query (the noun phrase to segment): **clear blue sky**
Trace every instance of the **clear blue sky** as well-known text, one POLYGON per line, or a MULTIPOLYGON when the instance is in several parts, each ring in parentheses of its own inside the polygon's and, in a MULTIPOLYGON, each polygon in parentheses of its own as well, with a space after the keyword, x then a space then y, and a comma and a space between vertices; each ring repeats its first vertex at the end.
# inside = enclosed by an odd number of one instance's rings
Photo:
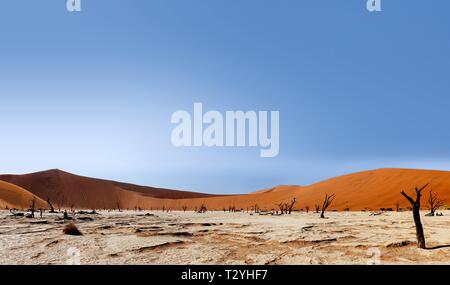
POLYGON ((450 169, 450 2, 446 0, 383 0, 383 12, 376 14, 367 13, 364 0, 241 0, 82 0, 83 13, 71 14, 65 10, 65 0, 7 0, 0 3, 0 173, 23 173, 58 167, 79 174, 144 184, 215 193, 247 192, 280 184, 307 184, 326 178, 355 171, 385 167, 450 169), (280 154, 274 158, 260 158, 258 148, 174 148, 170 142, 171 114, 177 110, 192 110, 194 102, 201 102, 206 110, 280 110, 280 154))

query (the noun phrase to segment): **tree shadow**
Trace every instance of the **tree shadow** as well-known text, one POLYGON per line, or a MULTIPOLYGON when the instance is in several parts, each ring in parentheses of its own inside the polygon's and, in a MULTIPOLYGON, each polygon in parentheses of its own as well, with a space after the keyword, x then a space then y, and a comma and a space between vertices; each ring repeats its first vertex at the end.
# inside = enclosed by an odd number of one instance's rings
POLYGON ((424 249, 431 250, 432 250, 444 248, 450 248, 450 244, 448 245, 442 245, 431 247, 427 247, 424 249))

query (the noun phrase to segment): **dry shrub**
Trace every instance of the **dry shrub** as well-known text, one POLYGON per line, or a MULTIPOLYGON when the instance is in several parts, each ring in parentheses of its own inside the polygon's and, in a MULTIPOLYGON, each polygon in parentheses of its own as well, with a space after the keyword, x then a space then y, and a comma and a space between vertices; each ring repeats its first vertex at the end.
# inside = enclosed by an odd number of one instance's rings
POLYGON ((69 223, 71 224, 66 225, 64 229, 63 228, 63 233, 69 235, 74 235, 79 236, 83 234, 78 230, 78 229, 73 223, 69 223))

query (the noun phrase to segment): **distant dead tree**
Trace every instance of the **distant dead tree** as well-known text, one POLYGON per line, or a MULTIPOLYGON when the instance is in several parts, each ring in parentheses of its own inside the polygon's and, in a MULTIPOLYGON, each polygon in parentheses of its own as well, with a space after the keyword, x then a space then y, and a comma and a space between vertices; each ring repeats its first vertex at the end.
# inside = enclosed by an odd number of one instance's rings
POLYGON ((432 189, 430 191, 427 208, 428 207, 429 211, 430 209, 430 213, 426 215, 429 216, 435 216, 435 211, 444 205, 444 201, 438 199, 438 194, 433 194, 432 189))
POLYGON ((335 194, 328 196, 328 194, 326 194, 321 209, 321 214, 320 218, 325 218, 324 214, 327 208, 330 206, 334 199, 335 198, 335 194))
POLYGON ((416 196, 416 200, 415 200, 406 194, 403 190, 400 192, 410 203, 412 207, 413 214, 413 218, 415 223, 416 231, 416 235, 418 243, 418 247, 424 249, 426 248, 424 235, 423 228, 420 217, 420 208, 421 192, 429 185, 427 184, 426 184, 420 188, 415 187, 416 196))
POLYGON ((205 213, 207 212, 207 208, 205 204, 201 204, 201 205, 198 210, 197 212, 200 213, 205 213))
POLYGON ((31 213, 30 217, 33 218, 36 216, 34 214, 35 210, 36 198, 34 195, 30 202, 31 203, 30 206, 29 210, 31 213))
POLYGON ((122 212, 121 208, 120 203, 121 202, 117 201, 117 208, 119 212, 122 212))
POLYGON ((288 214, 291 214, 292 211, 296 202, 297 202, 295 197, 291 200, 290 204, 287 204, 286 206, 286 210, 288 214))
POLYGON ((228 208, 228 212, 232 213, 230 212, 236 212, 236 207, 233 205, 229 205, 228 208))
POLYGON ((286 203, 280 203, 276 205, 278 206, 280 210, 280 214, 282 215, 286 212, 288 211, 286 210, 287 206, 286 203))
POLYGON ((306 213, 310 212, 309 211, 309 206, 307 205, 306 207, 305 205, 306 213))
POLYGON ((315 213, 319 213, 320 211, 320 205, 316 204, 315 207, 315 213))
POLYGON ((396 205, 396 210, 398 213, 400 209, 399 205, 399 202, 397 202, 396 205))
POLYGON ((50 198, 47 199, 47 204, 48 204, 50 208, 50 212, 48 213, 56 213, 56 212, 52 203, 51 202, 50 198))
POLYGON ((186 204, 185 206, 184 204, 182 207, 183 212, 186 212, 187 208, 186 204))

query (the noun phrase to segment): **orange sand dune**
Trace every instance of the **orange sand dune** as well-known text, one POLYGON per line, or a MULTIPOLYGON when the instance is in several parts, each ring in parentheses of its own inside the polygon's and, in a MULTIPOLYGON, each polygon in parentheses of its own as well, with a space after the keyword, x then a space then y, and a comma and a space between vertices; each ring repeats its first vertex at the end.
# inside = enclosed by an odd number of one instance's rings
POLYGON ((31 193, 24 189, 15 185, 2 181, 0 181, 0 209, 10 208, 9 209, 15 208, 20 209, 25 209, 30 208, 31 202, 34 196, 36 199, 35 205, 36 209, 41 208, 46 208, 46 203, 41 198, 36 197, 31 193))
POLYGON ((421 206, 425 208, 430 188, 450 205, 450 172, 442 171, 402 169, 379 169, 340 176, 307 186, 281 186, 241 195, 224 195, 220 196, 147 187, 79 176, 56 170, 42 172, 24 175, 6 175, 0 176, 0 180, 4 180, 20 186, 45 200, 49 198, 57 205, 67 207, 72 205, 77 208, 114 209, 119 205, 123 209, 133 209, 138 207, 144 209, 165 209, 179 210, 183 208, 194 209, 202 204, 206 205, 209 210, 220 210, 233 206, 239 209, 250 209, 256 205, 261 209, 278 209, 278 203, 289 202, 293 197, 297 199, 296 209, 304 209, 308 206, 311 211, 315 205, 321 203, 325 194, 336 194, 336 198, 329 210, 377 210, 381 208, 395 208, 398 202, 401 208, 409 207, 408 203, 400 194, 401 189, 414 195, 414 187, 429 183, 430 185, 424 192, 421 206))
POLYGON ((219 210, 233 206, 239 209, 250 209, 256 205, 261 209, 278 209, 278 203, 289 202, 293 197, 297 199, 296 209, 314 209, 315 204, 321 204, 326 193, 337 195, 329 210, 377 210, 381 208, 395 208, 398 202, 400 208, 406 208, 410 206, 406 200, 400 195, 400 191, 404 190, 415 197, 414 187, 429 183, 429 187, 423 192, 422 207, 426 209, 426 204, 429 194, 429 189, 433 189, 434 193, 438 193, 440 198, 446 201, 450 206, 450 172, 443 171, 402 169, 380 169, 341 176, 307 186, 279 186, 245 195, 223 196, 204 198, 171 200, 163 199, 143 201, 145 207, 160 208, 164 205, 165 208, 178 209, 184 205, 191 209, 204 204, 210 209, 219 210))
POLYGON ((138 206, 137 200, 147 200, 151 198, 167 198, 174 199, 204 197, 210 197, 214 195, 182 191, 172 190, 159 188, 147 187, 112 181, 85 177, 72 174, 59 170, 55 169, 46 171, 22 175, 0 175, 0 180, 14 184, 26 189, 46 201, 49 199, 55 207, 72 207, 89 209, 93 208, 98 209, 115 209, 119 206, 121 208, 133 208, 138 206))

